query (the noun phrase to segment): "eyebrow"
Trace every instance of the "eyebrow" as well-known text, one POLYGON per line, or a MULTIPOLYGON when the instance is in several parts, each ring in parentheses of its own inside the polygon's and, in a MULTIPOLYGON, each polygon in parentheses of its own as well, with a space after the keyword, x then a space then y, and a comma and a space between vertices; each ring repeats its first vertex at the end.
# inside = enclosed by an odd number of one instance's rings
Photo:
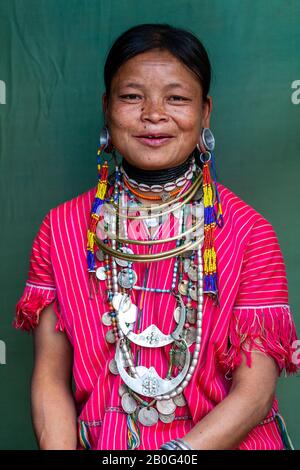
MULTIPOLYGON (((127 88, 136 88, 141 89, 145 86, 144 85, 134 82, 128 82, 130 83, 125 83, 123 86, 127 88)), ((165 88, 184 88, 182 84, 180 83, 175 82, 167 84, 165 88)))

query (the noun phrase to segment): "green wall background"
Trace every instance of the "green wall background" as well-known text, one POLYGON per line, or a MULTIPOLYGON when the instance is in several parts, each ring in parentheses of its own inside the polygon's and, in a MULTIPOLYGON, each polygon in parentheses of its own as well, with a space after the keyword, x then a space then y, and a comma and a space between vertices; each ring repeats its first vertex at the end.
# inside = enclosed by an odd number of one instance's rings
MULTIPOLYGON (((212 129, 217 140, 216 153, 219 180, 265 216, 273 225, 278 235, 287 266, 291 304, 299 331, 299 303, 300 225, 298 213, 299 204, 300 136, 299 128, 300 104, 292 103, 292 83, 300 77, 300 2, 296 0, 272 0, 265 2, 258 0, 138 0, 0 0, 0 79, 6 84, 6 104, 0 104, 0 136, 1 258, 0 339, 6 343, 6 364, 0 365, 1 388, 0 411, 0 449, 35 449, 36 445, 31 425, 29 394, 30 376, 33 363, 32 338, 25 333, 14 331, 11 325, 14 314, 14 307, 24 288, 32 242, 43 217, 50 208, 85 191, 96 184, 96 152, 99 132, 102 125, 101 96, 103 91, 102 70, 106 54, 114 39, 126 29, 138 23, 151 22, 165 22, 192 30, 206 45, 213 65, 214 77, 211 92, 214 102, 212 129)), ((280 408, 296 448, 300 450, 299 405, 299 376, 279 379, 278 390, 280 408)))

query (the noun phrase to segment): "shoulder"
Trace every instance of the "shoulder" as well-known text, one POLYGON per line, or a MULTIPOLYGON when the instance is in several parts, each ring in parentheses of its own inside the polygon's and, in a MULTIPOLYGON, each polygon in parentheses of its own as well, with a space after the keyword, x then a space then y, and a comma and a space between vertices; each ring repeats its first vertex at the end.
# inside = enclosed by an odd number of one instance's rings
POLYGON ((88 218, 96 192, 97 188, 95 185, 94 187, 90 188, 84 192, 79 194, 76 196, 67 200, 52 208, 49 212, 49 219, 51 223, 56 222, 60 220, 66 221, 73 220, 73 221, 78 219, 83 220, 88 220, 88 218))
POLYGON ((253 245, 257 244, 261 246, 265 246, 271 244, 278 246, 278 241, 276 233, 272 224, 260 213, 247 203, 230 189, 217 182, 223 214, 224 222, 223 228, 217 230, 216 236, 218 245, 222 246, 226 246, 230 245, 233 249, 238 251, 238 246, 243 250, 253 245))

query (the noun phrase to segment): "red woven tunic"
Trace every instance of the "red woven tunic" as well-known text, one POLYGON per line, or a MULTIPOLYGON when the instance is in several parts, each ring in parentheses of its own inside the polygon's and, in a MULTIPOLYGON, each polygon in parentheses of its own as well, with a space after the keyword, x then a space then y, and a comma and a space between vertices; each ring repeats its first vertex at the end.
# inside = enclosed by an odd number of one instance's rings
MULTIPOLYGON (((203 331, 199 360, 194 375, 184 391, 187 405, 176 410, 176 419, 170 424, 158 423, 150 427, 140 426, 141 442, 139 449, 158 449, 162 443, 176 437, 182 437, 200 420, 228 395, 232 381, 231 372, 240 364, 243 350, 247 357, 247 363, 251 367, 251 349, 255 347, 275 359, 280 374, 284 368, 287 373, 295 373, 298 367, 293 361, 293 341, 297 340, 295 328, 288 301, 288 291, 284 261, 276 235, 270 223, 227 188, 218 183, 224 218, 224 227, 216 229, 216 245, 218 264, 220 305, 216 306, 211 298, 205 295, 203 318, 203 331)), ((102 325, 101 316, 107 311, 105 282, 100 282, 100 291, 92 301, 89 297, 89 287, 86 263, 86 236, 90 212, 96 189, 92 189, 50 210, 44 219, 33 244, 28 277, 24 292, 16 307, 15 327, 29 330, 36 327, 44 307, 52 302, 57 316, 57 330, 65 332, 74 350, 74 362, 73 371, 76 387, 75 398, 79 427, 84 423, 87 430, 87 438, 92 449, 127 449, 127 432, 126 415, 122 409, 118 392, 121 379, 109 371, 108 365, 115 353, 115 345, 106 342, 105 335, 109 327, 102 325)), ((154 322, 166 335, 174 329, 173 311, 176 306, 172 295, 146 292, 144 300, 142 330, 154 322)), ((254 428, 240 444, 238 449, 283 449, 282 439, 274 416, 279 411, 276 397, 272 409, 264 421, 254 428)), ((149 264, 147 287, 171 288, 174 258, 149 264)), ((164 348, 153 349, 142 348, 139 363, 147 367, 154 366, 161 377, 165 376, 168 366, 168 354, 164 348)), ((176 247, 174 241, 162 245, 146 246, 130 245, 135 253, 152 253, 176 247)), ((145 263, 133 263, 139 279, 143 279, 145 263)), ((141 291, 133 291, 133 301, 138 304, 141 291)), ((78 449, 82 448, 78 440, 78 449)), ((97 260, 98 266, 103 264, 97 260)))

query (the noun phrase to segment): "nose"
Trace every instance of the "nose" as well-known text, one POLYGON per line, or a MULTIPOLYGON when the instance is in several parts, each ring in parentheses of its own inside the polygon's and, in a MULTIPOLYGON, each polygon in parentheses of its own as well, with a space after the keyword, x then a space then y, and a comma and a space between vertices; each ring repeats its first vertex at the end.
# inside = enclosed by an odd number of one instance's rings
POLYGON ((141 117, 142 121, 146 121, 150 122, 155 123, 168 120, 168 117, 165 110, 163 103, 157 100, 146 100, 148 101, 143 104, 141 111, 141 117))

